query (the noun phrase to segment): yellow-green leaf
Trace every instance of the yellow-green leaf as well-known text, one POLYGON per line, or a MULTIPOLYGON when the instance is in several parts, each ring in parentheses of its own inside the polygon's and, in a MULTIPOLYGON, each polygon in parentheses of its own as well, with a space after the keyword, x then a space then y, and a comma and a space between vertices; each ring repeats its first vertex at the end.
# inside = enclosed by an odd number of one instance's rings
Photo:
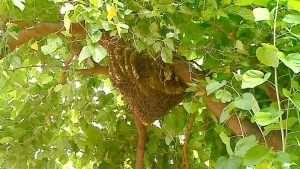
POLYGON ((295 10, 300 12, 300 1, 296 0, 291 0, 288 2, 288 6, 295 10))
POLYGON ((14 141, 15 140, 11 137, 4 137, 0 139, 0 144, 10 143, 14 141))
POLYGON ((113 6, 112 6, 107 15, 107 19, 110 21, 111 21, 113 17, 117 14, 117 9, 113 6))
POLYGON ((35 50, 38 50, 39 48, 37 42, 36 42, 34 43, 30 46, 30 47, 35 50))

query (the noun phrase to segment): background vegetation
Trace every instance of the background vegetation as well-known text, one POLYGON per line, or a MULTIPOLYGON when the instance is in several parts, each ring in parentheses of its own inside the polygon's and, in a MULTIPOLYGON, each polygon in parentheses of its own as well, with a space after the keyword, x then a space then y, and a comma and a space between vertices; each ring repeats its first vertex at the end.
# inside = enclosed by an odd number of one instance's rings
POLYGON ((109 49, 98 43, 104 36, 104 32, 108 32, 110 36, 122 38, 134 46, 137 51, 161 58, 165 63, 171 63, 176 59, 186 60, 192 78, 197 71, 207 78, 190 80, 186 98, 166 116, 147 126, 148 140, 145 154, 143 158, 145 168, 182 168, 186 167, 197 168, 235 169, 248 167, 260 169, 271 168, 299 168, 300 142, 300 88, 299 84, 300 60, 300 1, 296 0, 146 0, 139 1, 64 0, 0 0, 1 27, 0 34, 0 159, 0 168, 134 168, 138 136, 132 114, 126 101, 111 84, 105 71, 109 58, 109 49), (257 126, 265 137, 259 138, 245 133, 241 124, 238 128, 228 124, 231 130, 224 124, 233 116, 239 120, 250 120, 253 126, 257 126), (220 118, 207 110, 206 94, 216 102, 214 107, 223 106, 220 118), (184 144, 186 133, 190 133, 186 152, 188 160, 184 160, 184 144), (269 144, 265 145, 264 140, 270 132, 277 133, 269 144), (206 91, 202 91, 198 88, 205 87, 206 91))

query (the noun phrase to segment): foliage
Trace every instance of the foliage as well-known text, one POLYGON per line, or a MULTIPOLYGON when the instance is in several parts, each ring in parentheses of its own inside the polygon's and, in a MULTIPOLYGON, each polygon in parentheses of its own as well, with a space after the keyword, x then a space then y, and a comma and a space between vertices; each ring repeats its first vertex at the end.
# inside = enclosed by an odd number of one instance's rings
POLYGON ((183 103, 174 108, 168 115, 147 127, 149 138, 144 159, 146 168, 151 168, 154 163, 157 168, 178 168, 182 161, 182 147, 189 113, 197 113, 190 137, 188 154, 192 168, 203 168, 234 169, 250 167, 259 169, 268 168, 299 168, 300 162, 300 88, 299 84, 300 60, 300 1, 296 0, 273 1, 269 0, 148 0, 137 1, 116 0, 112 1, 92 0, 0 0, 0 15, 27 21, 32 25, 43 21, 54 22, 63 21, 65 29, 61 35, 53 34, 36 38, 9 53, 6 39, 17 38, 17 33, 21 28, 18 24, 0 22, 1 27, 5 28, 0 31, 0 50, 5 57, 0 60, 0 168, 133 168, 137 141, 137 135, 132 116, 124 99, 111 85, 106 75, 76 75, 76 69, 89 68, 94 62, 107 66, 108 50, 97 43, 106 31, 112 36, 122 37, 132 44, 140 52, 146 52, 155 57, 161 57, 164 62, 171 63, 176 56, 189 61, 190 65, 199 70, 208 70, 210 78, 190 85, 189 92, 183 103), (235 138, 224 124, 233 114, 237 114, 239 118, 251 119, 254 125, 265 128, 264 135, 274 130, 286 133, 284 151, 275 151, 257 142, 254 136, 235 138), (219 123, 205 109, 205 101, 191 95, 198 84, 206 84, 207 93, 223 103, 230 103, 224 110, 219 123), (61 68, 64 64, 72 51, 70 38, 83 47, 78 58, 74 60, 67 71, 61 68), (72 23, 84 23, 87 33, 86 37, 72 37, 70 27, 72 23), (266 94, 264 85, 269 85, 275 88, 274 93, 280 97, 272 99, 266 94), (61 84, 62 71, 66 71, 67 83, 61 84))

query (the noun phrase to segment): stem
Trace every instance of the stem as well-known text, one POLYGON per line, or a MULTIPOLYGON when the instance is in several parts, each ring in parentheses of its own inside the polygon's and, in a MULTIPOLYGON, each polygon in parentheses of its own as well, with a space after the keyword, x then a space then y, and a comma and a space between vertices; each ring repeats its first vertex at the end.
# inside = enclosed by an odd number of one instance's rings
POLYGON ((285 134, 286 138, 285 136, 285 144, 287 142, 288 130, 288 124, 289 112, 290 104, 290 100, 288 100, 287 107, 287 114, 285 127, 286 127, 285 134))
MULTIPOLYGON (((279 111, 281 112, 280 98, 279 96, 278 85, 277 72, 277 68, 274 68, 275 80, 275 86, 277 101, 279 111)), ((279 117, 280 121, 280 129, 281 133, 282 147, 282 151, 285 151, 285 139, 283 125, 282 115, 279 117)))
MULTIPOLYGON (((273 44, 276 48, 276 36, 277 18, 278 12, 279 0, 277 0, 276 3, 275 13, 274 20, 273 37, 273 44)), ((280 97, 279 98, 278 83, 277 73, 277 69, 275 66, 274 70, 275 80, 275 87, 277 100, 278 106, 279 111, 281 112, 280 97)), ((285 151, 285 139, 283 126, 282 115, 279 117, 280 121, 281 138, 282 142, 282 151, 285 151)))

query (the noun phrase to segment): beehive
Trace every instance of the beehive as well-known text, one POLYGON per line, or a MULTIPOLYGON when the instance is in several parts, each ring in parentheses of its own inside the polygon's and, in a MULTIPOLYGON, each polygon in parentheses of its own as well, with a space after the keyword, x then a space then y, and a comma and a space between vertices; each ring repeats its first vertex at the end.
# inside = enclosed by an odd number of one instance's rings
POLYGON ((117 88, 125 98, 129 104, 132 112, 135 113, 144 124, 148 124, 168 113, 171 108, 181 102, 185 95, 186 86, 177 79, 169 67, 169 65, 160 61, 155 61, 147 54, 138 53, 133 47, 124 43, 125 42, 119 43, 114 46, 114 50, 110 50, 109 72, 109 76, 113 86, 117 88))

